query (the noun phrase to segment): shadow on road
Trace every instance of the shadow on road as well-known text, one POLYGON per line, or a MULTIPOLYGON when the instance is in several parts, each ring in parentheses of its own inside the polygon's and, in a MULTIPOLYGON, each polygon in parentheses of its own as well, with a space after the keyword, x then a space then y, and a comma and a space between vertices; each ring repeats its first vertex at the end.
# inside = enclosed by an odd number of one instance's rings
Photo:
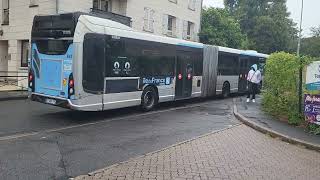
MULTIPOLYGON (((120 120, 129 116, 146 114, 138 107, 134 107, 111 110, 96 112, 86 112, 74 111, 51 106, 30 101, 20 101, 8 101, 0 107, 0 115, 2 118, 0 129, 0 137, 8 136, 25 133, 45 131, 54 129, 65 128, 72 126, 76 126, 99 122, 101 121, 120 120), (20 109, 17 113, 16 109, 20 109)), ((203 103, 210 102, 214 102, 218 104, 225 100, 220 97, 214 97, 210 98, 198 98, 173 102, 162 103, 151 113, 155 114, 158 112, 166 111, 171 109, 187 107, 188 106, 197 106, 203 103)), ((206 110, 200 107, 192 109, 193 114, 201 113, 205 113, 213 115, 225 115, 225 110, 216 107, 207 107, 211 110, 206 110), (208 113, 204 111, 210 111, 208 113)), ((234 95, 230 98, 226 100, 229 101, 234 95)), ((141 116, 139 119, 143 119, 141 116)))
MULTIPOLYGON (((80 124, 85 123, 89 123, 97 121, 106 120, 114 118, 119 118, 131 115, 134 115, 144 113, 139 106, 134 107, 124 108, 119 109, 102 111, 94 112, 87 112, 68 110, 63 111, 59 112, 53 112, 41 114, 41 118, 42 117, 46 119, 55 119, 55 121, 68 121, 71 123, 80 124)), ((154 112, 166 110, 173 108, 180 108, 192 105, 196 105, 198 103, 203 103, 215 100, 222 100, 224 99, 218 96, 216 97, 209 98, 203 99, 205 98, 199 98, 169 102, 161 103, 155 108, 154 112)), ((237 95, 232 95, 231 98, 235 96, 237 95)))

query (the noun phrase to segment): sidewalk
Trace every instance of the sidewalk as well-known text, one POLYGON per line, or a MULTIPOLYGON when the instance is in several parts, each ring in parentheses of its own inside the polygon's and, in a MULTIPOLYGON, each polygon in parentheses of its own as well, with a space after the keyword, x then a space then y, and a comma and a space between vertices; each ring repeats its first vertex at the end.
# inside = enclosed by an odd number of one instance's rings
POLYGON ((5 84, 2 82, 0 82, 0 101, 12 100, 21 99, 27 99, 28 95, 28 92, 25 90, 21 90, 21 88, 16 87, 18 86, 5 84))
MULTIPOLYGON (((236 98, 236 105, 238 113, 245 117, 246 124, 250 126, 255 126, 255 125, 259 126, 264 129, 271 130, 277 133, 279 133, 291 139, 313 144, 316 146, 320 147, 320 136, 314 135, 309 133, 305 131, 305 129, 300 127, 296 127, 289 125, 285 122, 280 121, 273 118, 268 115, 265 114, 261 109, 261 96, 256 97, 258 98, 256 103, 246 103, 246 99, 247 98, 243 97, 236 98)), ((238 118, 240 121, 241 119, 238 118)))
POLYGON ((241 179, 245 180, 250 179, 302 179, 315 180, 320 177, 320 153, 274 139, 252 129, 243 124, 242 124, 220 131, 211 133, 152 153, 110 166, 92 173, 74 178, 76 180, 121 180, 133 180, 148 179, 152 180, 187 179, 199 180, 230 179, 241 179))
POLYGON ((3 101, 14 100, 27 99, 28 97, 28 92, 26 91, 0 91, 0 102, 3 101))

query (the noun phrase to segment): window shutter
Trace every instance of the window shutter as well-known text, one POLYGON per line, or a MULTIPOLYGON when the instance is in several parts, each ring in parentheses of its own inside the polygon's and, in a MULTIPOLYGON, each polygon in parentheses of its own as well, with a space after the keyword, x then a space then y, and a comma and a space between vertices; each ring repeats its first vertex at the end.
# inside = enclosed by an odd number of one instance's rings
POLYGON ((187 39, 187 35, 188 25, 188 21, 185 21, 184 19, 183 24, 183 39, 187 39))
POLYGON ((176 20, 174 35, 177 37, 180 37, 180 25, 179 27, 180 23, 180 21, 177 17, 176 20))
POLYGON ((149 29, 148 26, 149 12, 149 8, 146 8, 145 6, 144 11, 144 28, 143 26, 144 30, 148 30, 149 29))
POLYGON ((196 0, 189 0, 189 8, 193 10, 195 10, 196 4, 196 0))
POLYGON ((197 9, 196 8, 196 0, 192 0, 193 2, 193 10, 197 9))
POLYGON ((153 32, 154 32, 154 17, 155 11, 153 10, 152 9, 149 13, 149 30, 153 32))
POLYGON ((191 28, 191 40, 196 41, 196 27, 194 23, 193 24, 191 28))
POLYGON ((9 9, 9 0, 2 0, 2 9, 9 9))
POLYGON ((168 30, 168 15, 164 14, 166 15, 163 15, 163 20, 162 24, 163 30, 163 34, 167 34, 168 30))

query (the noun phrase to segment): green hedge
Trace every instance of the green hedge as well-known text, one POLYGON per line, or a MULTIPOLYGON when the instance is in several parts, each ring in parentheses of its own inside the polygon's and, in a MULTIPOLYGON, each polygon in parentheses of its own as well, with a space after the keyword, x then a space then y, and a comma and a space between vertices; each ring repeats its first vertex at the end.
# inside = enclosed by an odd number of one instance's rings
POLYGON ((264 110, 273 115, 279 118, 286 119, 290 124, 299 125, 302 121, 302 115, 298 114, 298 83, 300 63, 298 58, 294 55, 282 52, 278 53, 275 53, 270 56, 267 61, 266 66, 264 81, 264 86, 265 90, 263 94, 263 100, 262 102, 264 110))
MULTIPOLYGON (((289 124, 298 125, 304 122, 304 115, 298 113, 298 90, 299 70, 301 66, 304 67, 313 60, 317 60, 304 57, 303 56, 300 60, 297 56, 283 52, 272 54, 268 59, 266 65, 264 81, 264 90, 262 104, 264 110, 268 113, 280 119, 287 120, 289 124)), ((320 126, 312 124, 311 126, 310 124, 306 126, 310 132, 316 134, 320 134, 320 126)), ((304 89, 304 93, 309 93, 314 94, 314 92, 309 92, 304 89)))

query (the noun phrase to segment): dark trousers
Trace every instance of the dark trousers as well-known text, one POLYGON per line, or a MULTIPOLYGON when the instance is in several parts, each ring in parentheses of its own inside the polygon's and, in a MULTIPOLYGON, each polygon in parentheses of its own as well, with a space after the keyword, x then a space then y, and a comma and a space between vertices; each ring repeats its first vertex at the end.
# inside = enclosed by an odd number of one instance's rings
POLYGON ((256 93, 257 95, 258 88, 258 84, 252 83, 253 82, 248 82, 248 93, 247 98, 251 98, 250 97, 252 94, 252 99, 255 99, 256 93))

